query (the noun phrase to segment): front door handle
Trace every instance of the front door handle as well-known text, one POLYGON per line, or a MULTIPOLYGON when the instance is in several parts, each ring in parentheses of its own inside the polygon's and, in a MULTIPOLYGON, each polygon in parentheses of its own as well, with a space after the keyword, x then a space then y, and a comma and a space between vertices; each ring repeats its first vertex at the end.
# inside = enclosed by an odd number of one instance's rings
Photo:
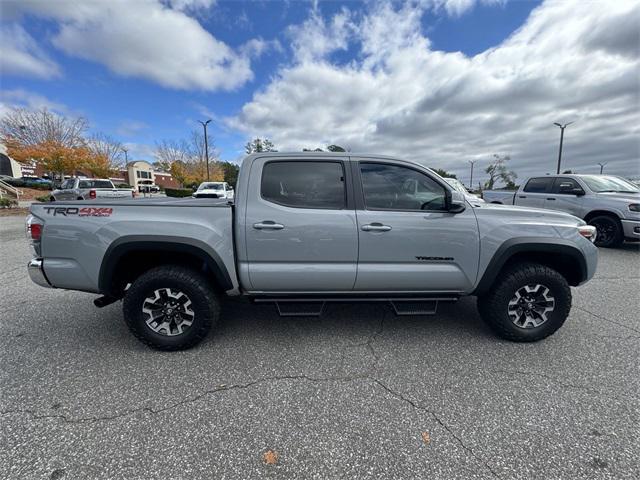
POLYGON ((524 195, 519 195, 518 198, 522 198, 523 199, 528 198, 524 195))
POLYGON ((392 230, 392 226, 384 225, 380 223, 370 223, 372 224, 367 224, 362 226, 361 229, 364 231, 381 231, 383 232, 392 230))
POLYGON ((556 199, 557 198, 550 197, 545 199, 548 200, 555 201, 556 199))
POLYGON ((263 229, 274 230, 279 230, 284 229, 284 225, 268 220, 266 220, 261 222, 253 224, 253 228, 259 230, 263 229))

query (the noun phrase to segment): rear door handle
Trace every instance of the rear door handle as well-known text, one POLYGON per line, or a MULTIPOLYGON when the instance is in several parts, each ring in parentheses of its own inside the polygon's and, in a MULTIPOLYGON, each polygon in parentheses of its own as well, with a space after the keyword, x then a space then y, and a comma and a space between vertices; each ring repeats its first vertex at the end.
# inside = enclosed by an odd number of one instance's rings
POLYGON ((526 198, 527 198, 527 197, 523 195, 519 195, 518 198, 524 198, 522 199, 526 198))
POLYGON ((556 199, 557 198, 550 197, 548 198, 546 198, 546 200, 550 200, 555 201, 556 199))
POLYGON ((274 230, 279 230, 284 229, 284 225, 268 220, 266 220, 261 222, 253 224, 253 228, 259 230, 263 229, 274 230))
POLYGON ((380 223, 373 223, 371 224, 367 224, 362 226, 361 229, 364 231, 381 231, 383 232, 392 230, 392 226, 384 225, 380 223))

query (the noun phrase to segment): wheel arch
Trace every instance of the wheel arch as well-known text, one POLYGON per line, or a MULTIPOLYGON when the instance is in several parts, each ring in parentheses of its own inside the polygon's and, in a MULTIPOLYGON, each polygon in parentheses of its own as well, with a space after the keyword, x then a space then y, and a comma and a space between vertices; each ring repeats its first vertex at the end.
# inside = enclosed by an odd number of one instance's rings
POLYGON ((533 238, 512 239, 505 241, 497 250, 489 263, 472 295, 482 295, 489 290, 503 270, 517 263, 526 262, 532 262, 545 265, 559 272, 571 286, 577 286, 588 278, 587 262, 581 250, 570 242, 566 240, 556 238, 555 239, 533 238))
POLYGON ((205 243, 199 240, 178 237, 136 236, 126 236, 118 239, 109 246, 103 257, 99 273, 99 289, 102 294, 118 298, 122 296, 126 285, 143 273, 153 267, 164 265, 186 265, 203 271, 207 277, 211 279, 220 291, 225 291, 233 288, 233 284, 228 271, 219 255, 205 243))
POLYGON ((588 222, 592 219, 599 216, 606 216, 613 217, 617 220, 620 220, 620 216, 617 212, 610 210, 593 210, 591 211, 585 215, 584 219, 587 223, 588 222))

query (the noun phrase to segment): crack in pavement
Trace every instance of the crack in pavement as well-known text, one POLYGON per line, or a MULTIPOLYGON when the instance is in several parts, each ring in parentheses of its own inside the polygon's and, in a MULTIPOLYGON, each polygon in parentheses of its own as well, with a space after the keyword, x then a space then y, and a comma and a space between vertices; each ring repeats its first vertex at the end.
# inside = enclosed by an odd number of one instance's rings
POLYGON ((60 419, 66 423, 73 424, 92 423, 117 419, 143 412, 143 413, 158 414, 186 404, 193 403, 209 395, 221 392, 239 389, 246 389, 261 384, 274 381, 293 380, 303 380, 311 382, 350 381, 362 379, 370 379, 371 377, 365 375, 361 375, 330 377, 313 377, 306 375, 282 375, 278 376, 266 377, 243 384, 221 385, 213 389, 206 390, 192 397, 179 401, 168 406, 159 409, 155 409, 147 406, 124 411, 113 415, 97 416, 90 417, 72 418, 62 414, 40 414, 33 410, 25 409, 20 409, 0 411, 1 416, 16 414, 26 414, 35 419, 60 419))
MULTIPOLYGON (((379 386, 394 397, 406 403, 414 409, 427 413, 455 439, 466 452, 488 469, 495 478, 500 478, 488 463, 476 454, 474 450, 465 444, 459 436, 432 411, 408 398, 402 394, 394 390, 378 379, 367 375, 360 375, 336 377, 313 377, 306 375, 282 375, 278 376, 267 377, 242 384, 222 385, 216 388, 204 391, 197 395, 174 403, 164 408, 156 409, 149 407, 143 407, 129 410, 116 414, 111 415, 76 418, 71 418, 63 414, 40 414, 32 410, 8 410, 0 412, 0 416, 13 415, 28 415, 35 419, 56 419, 68 424, 89 424, 99 422, 115 420, 138 413, 148 413, 153 415, 165 412, 183 405, 194 403, 209 395, 232 390, 244 390, 262 384, 275 381, 300 380, 316 383, 339 381, 369 380, 374 384, 379 386)), ((377 334, 381 333, 383 327, 381 322, 381 328, 374 334, 370 340, 374 339, 377 334)))
POLYGON ((457 441, 463 449, 479 462, 487 468, 495 478, 500 478, 487 461, 484 460, 476 454, 472 448, 466 445, 460 437, 445 423, 440 418, 437 414, 427 408, 416 403, 407 397, 391 388, 378 379, 372 378, 371 380, 393 396, 398 399, 410 405, 415 409, 422 411, 428 414, 457 441))
POLYGON ((596 317, 600 319, 617 325, 630 330, 636 333, 640 334, 640 330, 634 328, 625 324, 614 321, 590 311, 582 307, 575 305, 574 304, 573 308, 575 308, 596 317))
POLYGON ((384 323, 387 316, 387 312, 385 310, 382 315, 378 329, 364 342, 353 344, 349 344, 347 348, 366 346, 369 351, 374 359, 374 370, 375 370, 380 359, 373 345, 373 344, 377 339, 377 337, 383 333, 384 329, 384 323))

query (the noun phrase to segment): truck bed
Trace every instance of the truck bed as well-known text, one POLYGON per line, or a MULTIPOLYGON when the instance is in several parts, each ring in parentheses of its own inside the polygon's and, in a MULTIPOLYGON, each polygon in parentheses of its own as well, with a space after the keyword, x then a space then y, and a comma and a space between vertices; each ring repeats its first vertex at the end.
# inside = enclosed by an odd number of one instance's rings
POLYGON ((57 288, 75 289, 95 293, 101 292, 100 285, 101 271, 105 254, 119 244, 132 241, 159 244, 157 243, 181 241, 205 249, 225 266, 231 277, 233 287, 237 287, 233 239, 233 207, 225 200, 199 199, 151 198, 153 199, 62 201, 31 205, 31 213, 43 221, 41 254, 44 259, 43 268, 49 282, 57 288))

